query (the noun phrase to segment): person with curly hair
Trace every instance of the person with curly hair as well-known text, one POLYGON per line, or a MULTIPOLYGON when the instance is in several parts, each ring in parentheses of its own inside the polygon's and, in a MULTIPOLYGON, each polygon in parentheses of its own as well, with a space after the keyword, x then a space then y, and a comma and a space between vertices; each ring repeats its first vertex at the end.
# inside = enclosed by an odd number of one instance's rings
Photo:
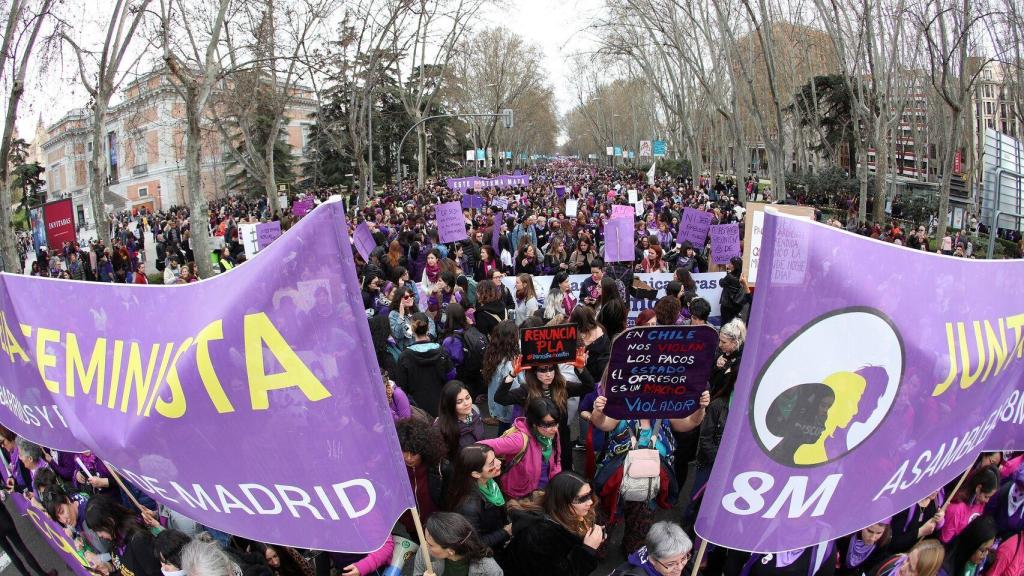
MULTIPOLYGON (((487 392, 488 409, 490 416, 483 420, 485 424, 498 426, 498 433, 502 433, 510 427, 513 419, 513 415, 511 407, 498 403, 495 396, 506 375, 512 373, 512 362, 519 354, 519 331, 514 321, 510 319, 502 321, 496 325, 490 335, 490 339, 484 354, 483 365, 483 380, 488 383, 487 392)), ((525 375, 521 372, 514 376, 516 383, 510 390, 525 385, 525 375)))
MULTIPOLYGON (((450 475, 450 465, 445 459, 445 445, 440 430, 429 422, 419 418, 413 417, 396 423, 397 433, 409 477, 417 502, 417 507, 423 520, 427 519, 435 512, 441 509, 450 475)), ((410 530, 410 534, 415 533, 410 515, 406 513, 401 520, 410 530)))

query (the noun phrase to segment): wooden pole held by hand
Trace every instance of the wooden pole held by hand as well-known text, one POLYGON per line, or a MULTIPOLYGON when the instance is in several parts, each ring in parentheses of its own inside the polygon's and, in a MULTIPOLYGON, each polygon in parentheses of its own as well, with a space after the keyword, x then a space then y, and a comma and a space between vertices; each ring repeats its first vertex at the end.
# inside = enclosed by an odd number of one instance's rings
POLYGON ((419 549, 423 556, 425 563, 425 569, 424 576, 436 576, 433 570, 426 540, 425 532, 423 528, 417 507, 412 507, 411 512, 415 527, 420 543, 419 549))

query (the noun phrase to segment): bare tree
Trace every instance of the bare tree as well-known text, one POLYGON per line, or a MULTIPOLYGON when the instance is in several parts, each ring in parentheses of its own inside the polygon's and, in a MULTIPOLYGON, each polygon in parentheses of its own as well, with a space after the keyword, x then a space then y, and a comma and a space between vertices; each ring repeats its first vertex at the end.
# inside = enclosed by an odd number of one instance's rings
POLYGON ((111 99, 129 72, 134 69, 146 51, 142 50, 129 62, 129 48, 147 13, 147 9, 152 0, 139 0, 135 3, 124 0, 115 0, 108 23, 104 41, 98 54, 80 45, 66 33, 61 36, 74 51, 79 67, 80 78, 91 98, 92 126, 92 148, 90 202, 98 238, 109 246, 111 232, 105 208, 104 196, 108 185, 107 163, 103 160, 106 129, 106 117, 111 99))
POLYGON ((51 11, 55 4, 55 0, 11 0, 6 17, 3 40, 0 46, 0 78, 8 88, 4 127, 0 147, 0 223, 0 253, 3 270, 14 273, 23 273, 16 245, 16 239, 10 222, 11 214, 10 172, 13 135, 19 106, 25 90, 26 76, 42 30, 47 23, 53 19, 51 11))
POLYGON ((211 19, 202 18, 206 15, 199 4, 186 5, 185 0, 160 0, 160 36, 164 63, 173 79, 172 83, 183 103, 186 121, 185 142, 185 163, 190 213, 190 242, 199 270, 200 277, 211 278, 214 273, 210 257, 211 245, 207 199, 202 186, 201 153, 207 106, 214 88, 224 74, 218 54, 218 47, 231 0, 220 0, 211 19), (184 38, 179 42, 172 33, 172 27, 182 26, 184 38))

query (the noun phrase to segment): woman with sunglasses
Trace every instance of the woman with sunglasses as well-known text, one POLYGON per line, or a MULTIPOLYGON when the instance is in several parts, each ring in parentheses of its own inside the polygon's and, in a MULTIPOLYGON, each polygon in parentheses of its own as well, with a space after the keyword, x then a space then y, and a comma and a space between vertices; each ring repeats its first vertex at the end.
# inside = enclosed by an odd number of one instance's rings
POLYGON ((481 441, 480 444, 490 447, 505 464, 506 470, 498 480, 505 496, 512 499, 525 498, 536 490, 542 489, 562 470, 559 431, 560 410, 550 398, 538 397, 528 403, 525 417, 516 418, 511 428, 498 438, 481 441))
MULTIPOLYGON (((412 329, 412 323, 413 315, 419 312, 416 306, 414 293, 412 289, 407 286, 401 286, 394 291, 390 306, 389 319, 391 330, 391 334, 395 342, 396 348, 401 351, 417 342, 412 329)), ((436 329, 433 319, 428 317, 428 334, 432 337, 436 336, 436 329)))
MULTIPOLYGON (((594 380, 586 370, 587 354, 583 348, 579 348, 577 356, 573 364, 577 378, 575 382, 568 382, 556 364, 551 364, 532 367, 520 367, 520 357, 514 360, 510 371, 504 378, 494 394, 495 402, 505 406, 524 406, 533 399, 542 397, 552 399, 559 411, 559 439, 561 446, 562 469, 572 469, 572 456, 570 434, 568 424, 568 399, 572 397, 580 397, 594 391, 594 380), (517 381, 515 377, 521 371, 525 374, 524 385, 512 390, 512 385, 517 381)), ((523 327, 538 327, 528 323, 523 327)), ((541 326, 543 321, 537 321, 541 326)))
POLYGON ((646 533, 653 523, 653 509, 655 505, 668 509, 674 506, 679 490, 674 471, 675 440, 672 432, 684 433, 697 428, 703 420, 706 408, 710 402, 710 394, 706 391, 700 396, 697 410, 686 418, 653 420, 645 419, 618 420, 607 416, 604 412, 607 401, 607 397, 599 396, 595 401, 590 423, 597 429, 609 433, 604 457, 599 464, 594 482, 606 504, 606 509, 613 523, 620 508, 626 525, 622 543, 623 551, 628 554, 641 546, 646 533), (661 457, 661 470, 659 486, 666 486, 666 490, 658 489, 647 501, 628 501, 619 498, 624 465, 628 453, 632 446, 657 449, 661 457))
POLYGON ((627 561, 618 567, 610 576, 674 576, 682 573, 692 555, 692 542, 684 530, 677 524, 667 521, 661 521, 652 525, 645 538, 645 545, 628 556, 627 561))
POLYGON ((557 575, 578 576, 590 575, 600 563, 596 553, 606 538, 604 528, 595 523, 596 495, 586 480, 572 472, 563 472, 553 477, 538 503, 525 505, 521 509, 513 512, 512 537, 500 560, 506 575, 517 576, 557 575))
POLYGON ((454 460, 454 469, 452 477, 452 486, 448 501, 448 509, 464 516, 471 524, 483 543, 495 550, 500 550, 507 542, 511 535, 511 531, 505 498, 496 480, 501 475, 502 463, 490 447, 480 444, 473 444, 462 448, 454 460))

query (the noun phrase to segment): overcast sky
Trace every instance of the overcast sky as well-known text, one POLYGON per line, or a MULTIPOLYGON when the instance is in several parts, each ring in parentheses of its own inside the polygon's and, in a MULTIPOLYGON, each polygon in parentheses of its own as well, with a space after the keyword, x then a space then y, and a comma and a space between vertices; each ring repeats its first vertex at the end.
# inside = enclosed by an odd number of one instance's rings
MULTIPOLYGON (((576 52, 589 50, 594 45, 583 28, 601 8, 603 0, 567 0, 563 2, 553 2, 549 0, 511 0, 507 2, 493 3, 480 17, 478 28, 504 25, 542 49, 545 57, 544 63, 555 91, 560 114, 566 112, 572 105, 572 97, 568 81, 569 69, 567 57, 576 52)), ((33 137, 37 120, 41 116, 46 125, 56 121, 72 108, 84 106, 89 97, 74 77, 76 65, 72 60, 53 64, 44 79, 36 78, 30 84, 20 107, 17 127, 20 135, 29 141, 33 137)), ((80 0, 67 3, 76 12, 74 20, 84 25, 80 28, 97 30, 97 38, 104 25, 96 20, 96 14, 107 11, 90 9, 98 0, 80 0)))

